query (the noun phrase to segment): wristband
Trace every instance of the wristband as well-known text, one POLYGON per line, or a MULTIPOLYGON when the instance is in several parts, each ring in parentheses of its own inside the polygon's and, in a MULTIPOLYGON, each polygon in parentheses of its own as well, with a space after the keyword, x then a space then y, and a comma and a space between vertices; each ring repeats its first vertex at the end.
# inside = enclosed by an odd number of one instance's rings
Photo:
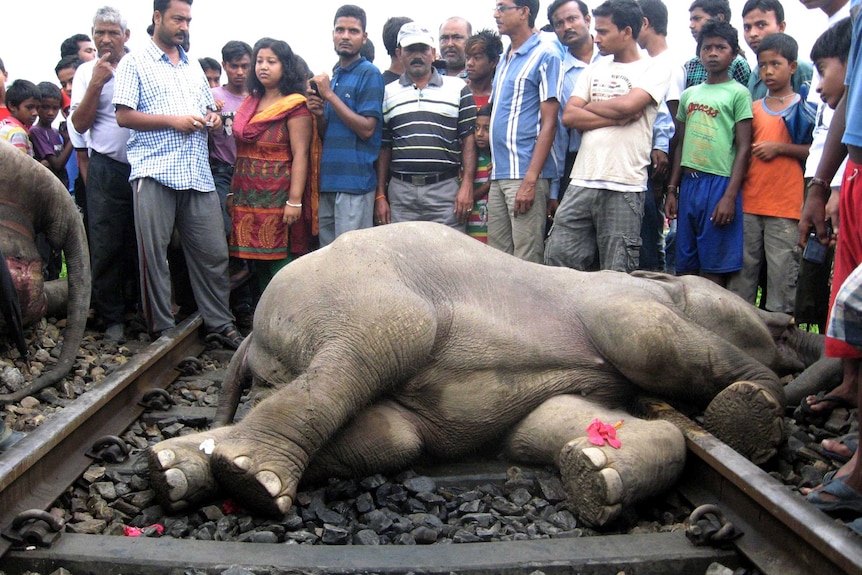
POLYGON ((384 199, 387 197, 383 194, 382 194, 375 196, 375 201, 380 199, 384 199))
POLYGON ((286 205, 290 207, 296 208, 300 208, 302 207, 302 203, 295 204, 291 203, 288 199, 288 201, 286 201, 286 205))

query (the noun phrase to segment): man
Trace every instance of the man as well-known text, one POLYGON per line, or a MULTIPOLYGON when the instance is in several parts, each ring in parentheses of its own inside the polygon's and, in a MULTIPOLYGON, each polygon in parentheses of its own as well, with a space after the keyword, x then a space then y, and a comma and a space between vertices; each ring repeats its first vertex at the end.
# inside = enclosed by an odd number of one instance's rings
MULTIPOLYGON (((96 11, 92 31, 100 58, 83 63, 74 74, 70 121, 78 134, 89 133, 90 158, 88 172, 88 192, 87 213, 93 286, 93 305, 100 321, 106 326, 105 337, 118 342, 125 338, 124 325, 126 282, 137 275, 137 258, 131 185, 129 181, 131 168, 127 160, 126 145, 129 138, 129 130, 117 125, 115 111, 112 101, 114 89, 114 71, 125 54, 125 46, 130 34, 125 20, 115 8, 103 7, 96 11)), ((137 291, 137 282, 133 282, 132 293, 137 291)))
POLYGON ((367 38, 365 10, 357 6, 346 4, 337 10, 334 20, 333 41, 339 60, 331 81, 325 72, 310 79, 308 90, 308 108, 318 119, 318 132, 323 142, 323 147, 320 167, 319 238, 321 247, 326 246, 342 233, 373 226, 374 191, 377 187, 377 175, 373 165, 379 154, 382 131, 382 119, 383 79, 376 67, 361 56, 360 51, 367 38))
POLYGON ((485 29, 470 37, 467 41, 465 49, 466 58, 465 70, 471 91, 473 95, 477 110, 483 107, 489 103, 492 91, 492 83, 503 48, 502 42, 499 35, 492 30, 485 29))
POLYGON ((608 0, 594 10, 595 41, 602 55, 614 56, 601 60, 582 73, 563 113, 564 125, 583 131, 582 143, 573 168, 570 187, 557 211, 545 252, 545 264, 592 270, 597 252, 599 268, 628 272, 637 269, 641 242, 640 231, 652 139, 652 132, 659 105, 664 99, 670 79, 670 69, 641 54, 636 40, 644 19, 636 0, 608 0))
MULTIPOLYGON (((693 39, 697 41, 699 33, 705 23, 713 19, 729 22, 731 18, 731 11, 728 0, 694 0, 689 8, 690 18, 690 29, 693 39)), ((697 55, 684 64, 684 70, 686 75, 685 88, 705 83, 708 73, 697 55)), ((751 74, 751 70, 745 58, 740 54, 733 60, 730 70, 730 76, 745 86, 747 86, 751 74)))
POLYGON ((191 16, 191 0, 154 0, 153 36, 144 48, 123 58, 116 69, 113 101, 118 125, 132 129, 127 149, 134 195, 135 225, 139 248, 142 300, 148 329, 153 337, 176 325, 171 308, 170 274, 166 254, 173 230, 177 229, 188 266, 192 289, 208 335, 205 339, 236 349, 242 341, 228 306, 227 242, 223 230, 220 205, 207 159, 207 130, 219 130, 222 124, 210 89, 198 63, 190 60, 180 45, 186 40, 191 16))
POLYGON ((560 171, 559 177, 552 179, 549 192, 548 211, 549 218, 553 218, 561 198, 569 184, 569 177, 581 140, 580 131, 565 128, 562 123, 562 115, 565 104, 573 92, 577 79, 587 66, 598 60, 600 55, 590 32, 591 18, 587 5, 581 0, 556 0, 548 7, 548 19, 559 41, 566 48, 562 63, 562 85, 560 95, 560 109, 558 115, 558 124, 554 146, 554 152, 560 171))
POLYGON ((397 39, 398 33, 403 25, 413 21, 410 17, 390 17, 384 24, 382 32, 383 43, 390 60, 389 68, 383 72, 384 85, 396 80, 404 73, 404 69, 396 53, 397 47, 397 39))
POLYGON ((60 59, 69 56, 74 56, 85 62, 96 59, 97 49, 93 41, 90 37, 85 34, 76 34, 62 41, 60 48, 60 59))
MULTIPOLYGON (((226 207, 236 160, 236 146, 232 129, 235 114, 248 94, 246 82, 251 71, 252 48, 247 43, 234 40, 226 43, 222 49, 222 61, 221 65, 227 77, 227 84, 211 89, 222 121, 222 129, 209 132, 209 160, 216 190, 219 196, 223 217, 225 236, 229 238, 231 227, 231 219, 226 207)), ((230 303, 239 328, 246 331, 251 329, 253 314, 253 301, 249 284, 234 286, 231 292, 230 303)), ((229 272, 233 283, 240 283, 250 275, 245 261, 239 258, 229 258, 229 272)))
POLYGON ((673 267, 675 259, 675 253, 668 256, 666 252, 675 249, 672 235, 670 244, 667 250, 663 249, 663 231, 665 218, 663 210, 663 194, 667 177, 669 176, 668 159, 673 157, 674 147, 674 121, 685 80, 682 68, 678 66, 667 44, 668 12, 663 0, 637 0, 644 16, 643 24, 637 39, 639 46, 647 51, 650 57, 663 63, 671 72, 670 83, 653 130, 653 148, 651 156, 650 176, 648 182, 649 189, 645 197, 644 214, 641 230, 642 246, 640 254, 640 270, 665 271, 668 258, 673 267))
MULTIPOLYGON (((768 36, 785 30, 784 11, 783 7, 778 0, 748 0, 745 4, 742 11, 743 19, 743 35, 748 45, 755 54, 761 41, 768 36)), ((791 84, 793 91, 801 95, 805 100, 810 89, 813 72, 813 66, 811 62, 799 59, 797 63, 797 67, 791 77, 791 84)), ((756 69, 757 73, 752 73, 749 79, 748 86, 753 101, 763 98, 767 95, 768 90, 760 77, 759 70, 756 69)))
POLYGON ((495 74, 491 122, 491 149, 493 164, 488 204, 488 244, 524 260, 542 263, 550 178, 557 174, 557 167, 551 152, 557 127, 561 81, 560 71, 561 61, 555 45, 542 41, 534 29, 539 7, 539 0, 501 0, 495 5, 494 15, 500 34, 508 36, 511 43, 495 74))
POLYGON ((451 17, 442 23, 439 30, 439 39, 440 57, 445 61, 445 75, 455 77, 466 78, 465 66, 466 60, 465 50, 467 40, 472 34, 472 25, 466 20, 459 17, 451 17))
POLYGON ((415 23, 408 23, 403 26, 398 35, 398 53, 406 70, 399 80, 386 86, 383 104, 384 134, 378 165, 378 184, 375 210, 378 222, 434 221, 464 232, 468 215, 473 205, 473 183, 476 167, 476 148, 473 134, 476 114, 475 104, 469 87, 460 79, 440 75, 433 65, 435 54, 433 38, 428 31, 415 23), (463 174, 459 183, 459 172, 462 168, 463 174))

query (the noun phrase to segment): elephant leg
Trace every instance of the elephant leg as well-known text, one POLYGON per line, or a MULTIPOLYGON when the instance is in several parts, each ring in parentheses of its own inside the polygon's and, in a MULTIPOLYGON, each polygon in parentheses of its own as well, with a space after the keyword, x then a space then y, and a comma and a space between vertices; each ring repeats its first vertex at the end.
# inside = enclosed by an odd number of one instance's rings
POLYGON ((208 431, 172 438, 158 443, 150 448, 147 452, 151 483, 161 505, 169 512, 176 512, 210 499, 218 493, 219 489, 210 467, 210 455, 214 447, 230 434, 232 427, 220 427, 208 431))
MULTIPOLYGON (((252 508, 271 515, 286 514, 292 504, 298 484, 312 458, 334 435, 362 410, 388 391, 390 387, 427 363, 436 339, 436 317, 430 305, 414 293, 389 293, 383 307, 377 293, 374 301, 356 301, 352 307, 363 318, 338 317, 343 330, 336 335, 332 335, 315 350, 311 359, 289 383, 281 385, 276 378, 288 376, 294 370, 289 359, 281 359, 280 370, 273 370, 267 381, 277 390, 234 426, 229 437, 217 445, 212 457, 211 466, 219 485, 252 508), (355 325, 374 325, 374 333, 363 333, 349 327, 355 325)), ((266 336, 257 331, 248 359, 256 378, 261 378, 257 365, 276 366, 258 338, 266 336)), ((304 332, 291 331, 282 337, 279 349, 295 350, 297 356, 305 351, 301 346, 309 336, 304 332)))
POLYGON ((644 390, 663 397, 682 400, 707 410, 706 427, 720 439, 756 463, 761 463, 776 453, 783 436, 783 419, 784 393, 775 373, 727 341, 657 302, 651 305, 645 302, 634 315, 625 303, 611 303, 604 308, 600 320, 595 322, 590 333, 592 341, 601 354, 627 378, 644 390))
POLYGON ((424 444, 411 413, 397 403, 387 400, 366 408, 332 438, 313 458, 303 479, 313 482, 332 477, 360 477, 380 472, 384 473, 405 468, 421 454, 424 444))
POLYGON ((650 421, 638 419, 624 411, 609 409, 576 395, 560 395, 547 400, 511 430, 504 442, 505 452, 514 459, 534 463, 555 463, 560 471, 570 507, 584 522, 600 527, 617 519, 624 507, 657 494, 673 485, 682 471, 685 461, 686 450, 684 436, 675 426, 665 421, 650 421), (586 429, 596 417, 606 423, 623 422, 616 433, 621 445, 618 450, 608 445, 598 446, 589 442, 586 429))

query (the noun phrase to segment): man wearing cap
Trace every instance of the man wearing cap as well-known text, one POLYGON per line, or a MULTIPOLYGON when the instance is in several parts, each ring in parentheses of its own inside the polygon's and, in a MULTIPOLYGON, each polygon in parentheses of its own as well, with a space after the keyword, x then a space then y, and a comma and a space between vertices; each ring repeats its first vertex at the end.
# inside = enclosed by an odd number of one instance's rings
POLYGON ((429 31, 416 23, 412 22, 403 25, 399 32, 397 53, 406 70, 400 78, 386 86, 383 103, 383 140, 378 165, 378 189, 375 204, 377 223, 412 221, 435 221, 463 232, 473 203, 472 185, 476 167, 476 152, 473 133, 476 113, 472 92, 462 79, 440 75, 432 64, 435 58, 434 40, 429 31))

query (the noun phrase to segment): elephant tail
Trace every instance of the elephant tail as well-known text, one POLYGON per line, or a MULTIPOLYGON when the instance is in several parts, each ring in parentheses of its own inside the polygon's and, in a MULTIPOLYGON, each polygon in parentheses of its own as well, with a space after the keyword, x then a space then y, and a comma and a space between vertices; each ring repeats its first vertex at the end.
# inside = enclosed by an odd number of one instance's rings
POLYGON ((214 428, 229 425, 234 419, 242 393, 252 384, 252 376, 247 359, 247 354, 254 335, 253 331, 243 342, 234 354, 226 372, 222 385, 217 411, 213 423, 214 428))

